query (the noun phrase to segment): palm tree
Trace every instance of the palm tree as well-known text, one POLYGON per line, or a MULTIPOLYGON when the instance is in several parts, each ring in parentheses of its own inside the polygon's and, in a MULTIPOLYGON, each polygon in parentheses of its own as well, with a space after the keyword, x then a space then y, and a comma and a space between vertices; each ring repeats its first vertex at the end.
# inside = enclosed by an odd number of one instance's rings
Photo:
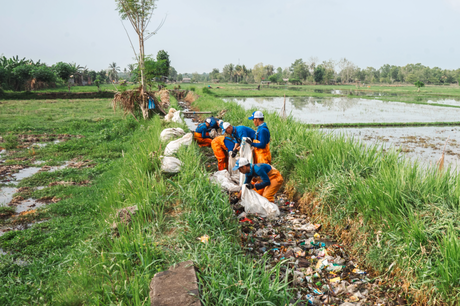
POLYGON ((112 82, 115 80, 118 81, 118 72, 120 71, 120 67, 114 62, 110 64, 109 65, 109 69, 108 74, 112 82))

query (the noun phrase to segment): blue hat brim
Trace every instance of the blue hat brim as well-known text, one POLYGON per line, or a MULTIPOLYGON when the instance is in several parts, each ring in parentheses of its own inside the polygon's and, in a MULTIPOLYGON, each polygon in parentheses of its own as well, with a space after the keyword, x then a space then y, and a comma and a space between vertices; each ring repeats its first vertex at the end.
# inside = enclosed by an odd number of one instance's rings
POLYGON ((253 120, 254 118, 254 116, 252 116, 247 118, 250 120, 253 120))
POLYGON ((239 169, 239 165, 235 165, 237 166, 234 166, 232 170, 235 171, 239 169))

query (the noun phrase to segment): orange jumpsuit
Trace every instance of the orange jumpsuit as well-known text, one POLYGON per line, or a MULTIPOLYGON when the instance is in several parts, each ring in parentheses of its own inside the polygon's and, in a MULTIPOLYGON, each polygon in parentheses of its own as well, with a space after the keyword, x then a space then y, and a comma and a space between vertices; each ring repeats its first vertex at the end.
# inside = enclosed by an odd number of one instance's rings
MULTIPOLYGON (((202 137, 201 133, 194 132, 194 138, 197 143, 200 147, 207 147, 211 146, 212 140, 211 138, 202 138, 202 137)), ((207 136, 209 136, 209 133, 206 133, 207 136)))
POLYGON ((228 169, 228 152, 229 150, 233 150, 233 147, 229 148, 230 145, 234 145, 234 143, 227 137, 223 136, 219 136, 212 140, 211 146, 213 150, 214 154, 218 161, 218 170, 221 171, 227 169, 228 169))
MULTIPOLYGON (((283 178, 278 170, 271 166, 272 169, 267 173, 268 177, 270 181, 270 185, 260 189, 254 189, 257 193, 266 198, 271 202, 274 202, 274 196, 279 189, 280 189, 283 182, 284 182, 283 178)), ((262 179, 256 174, 255 173, 251 183, 255 184, 253 183, 261 183, 262 179)), ((260 164, 256 166, 264 166, 260 164)))

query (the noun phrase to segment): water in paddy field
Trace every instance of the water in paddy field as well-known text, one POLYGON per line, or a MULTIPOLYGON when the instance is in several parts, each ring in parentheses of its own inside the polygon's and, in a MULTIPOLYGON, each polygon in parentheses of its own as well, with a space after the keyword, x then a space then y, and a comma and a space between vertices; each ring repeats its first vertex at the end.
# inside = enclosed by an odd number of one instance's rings
POLYGON ((444 162, 445 167, 452 166, 458 173, 460 161, 460 127, 400 127, 396 128, 390 127, 386 128, 350 128, 322 129, 327 133, 342 134, 359 140, 366 144, 377 144, 382 145, 385 150, 391 147, 401 150, 401 154, 413 160, 419 160, 422 164, 427 166, 432 165, 434 166, 441 156, 447 140, 444 162))
MULTIPOLYGON (((286 114, 291 113, 293 117, 305 123, 312 124, 345 123, 380 123, 399 122, 403 123, 412 122, 453 122, 460 121, 460 108, 454 108, 397 102, 388 102, 384 101, 355 98, 341 97, 291 97, 286 99, 286 114)), ((266 110, 279 111, 283 106, 284 97, 276 97, 274 98, 229 98, 225 99, 226 102, 233 101, 241 105, 246 109, 255 108, 266 110)))

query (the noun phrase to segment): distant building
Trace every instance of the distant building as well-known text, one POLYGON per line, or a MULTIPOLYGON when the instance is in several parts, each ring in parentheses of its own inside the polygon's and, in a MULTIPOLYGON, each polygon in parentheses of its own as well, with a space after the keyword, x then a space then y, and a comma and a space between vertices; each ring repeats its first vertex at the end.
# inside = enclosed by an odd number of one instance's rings
POLYGON ((183 78, 182 83, 190 83, 191 82, 191 78, 183 78))
POLYGON ((283 78, 284 83, 285 82, 288 82, 289 80, 289 78, 283 78))

